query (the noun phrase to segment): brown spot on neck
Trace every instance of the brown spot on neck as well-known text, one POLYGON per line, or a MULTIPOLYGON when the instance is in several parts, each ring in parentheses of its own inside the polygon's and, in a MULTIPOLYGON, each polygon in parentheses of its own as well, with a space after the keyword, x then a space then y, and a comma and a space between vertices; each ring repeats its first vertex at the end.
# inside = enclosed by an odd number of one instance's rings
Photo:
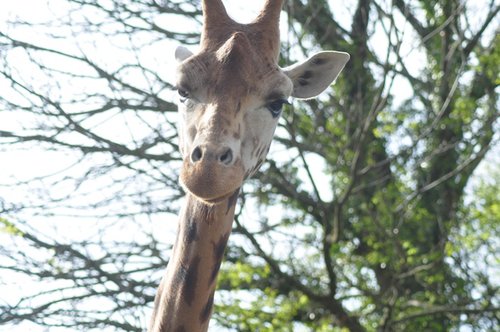
POLYGON ((200 314, 200 317, 199 317, 201 324, 203 324, 207 322, 207 321, 210 317, 212 311, 214 299, 214 295, 215 289, 210 296, 206 304, 200 314))
POLYGON ((185 233, 185 243, 188 244, 189 244, 195 241, 198 237, 198 229, 197 222, 195 219, 191 218, 189 219, 189 223, 187 226, 187 230, 185 233))
POLYGON ((227 234, 221 236, 218 242, 216 243, 212 243, 213 247, 213 250, 214 264, 212 268, 212 272, 209 281, 209 286, 213 284, 215 281, 219 272, 222 261, 227 244, 230 234, 231 233, 227 233, 227 234))
POLYGON ((200 257, 196 257, 189 263, 189 267, 186 272, 185 281, 182 292, 184 299, 188 305, 192 305, 195 298, 197 285, 198 281, 198 273, 199 273, 198 269, 200 261, 200 257))

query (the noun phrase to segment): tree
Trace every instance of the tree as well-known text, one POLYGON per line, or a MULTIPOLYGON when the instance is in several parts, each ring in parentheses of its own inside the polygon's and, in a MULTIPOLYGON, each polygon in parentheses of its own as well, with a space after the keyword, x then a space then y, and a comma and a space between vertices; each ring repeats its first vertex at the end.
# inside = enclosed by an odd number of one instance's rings
MULTIPOLYGON (((282 51, 283 66, 309 54, 312 48, 349 51, 352 59, 332 89, 317 100, 294 102, 284 113, 269 160, 254 179, 243 188, 240 207, 220 277, 214 318, 217 328, 241 331, 375 331, 452 331, 468 325, 472 330, 489 330, 498 325, 498 287, 490 270, 498 243, 498 170, 492 182, 479 185, 468 202, 464 191, 480 162, 498 144, 498 81, 500 60, 497 18, 500 7, 495 1, 472 4, 456 0, 430 1, 404 1, 352 0, 343 7, 323 0, 309 1, 289 0, 286 6, 288 29, 282 51)), ((172 242, 163 235, 167 223, 174 224, 182 190, 177 183, 178 157, 172 71, 163 50, 172 42, 193 45, 198 41, 200 11, 196 1, 145 1, 50 0, 51 19, 37 22, 16 18, 0 30, 1 67, 0 96, 0 148, 5 156, 30 156, 29 169, 44 167, 31 178, 5 157, 0 166, 16 178, 2 178, 0 197, 2 234, 1 263, 4 300, 0 307, 0 322, 9 326, 30 323, 43 326, 85 330, 142 330, 172 242), (71 234, 74 227, 84 236, 75 241, 71 234), (41 159, 54 160, 50 168, 41 159)))

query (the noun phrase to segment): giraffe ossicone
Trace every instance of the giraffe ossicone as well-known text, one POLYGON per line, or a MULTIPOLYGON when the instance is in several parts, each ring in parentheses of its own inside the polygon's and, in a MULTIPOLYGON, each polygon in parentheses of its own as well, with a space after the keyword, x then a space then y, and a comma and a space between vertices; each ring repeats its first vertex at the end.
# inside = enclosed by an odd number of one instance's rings
POLYGON ((215 281, 227 240, 231 231, 236 198, 243 181, 257 171, 267 156, 283 105, 292 97, 304 99, 313 98, 326 89, 337 77, 349 59, 348 53, 331 51, 321 52, 300 63, 284 68, 278 66, 280 44, 279 37, 279 18, 284 0, 266 0, 264 8, 251 24, 239 24, 229 17, 221 0, 202 0, 204 20, 199 52, 194 54, 182 46, 178 47, 175 54, 178 65, 176 86, 179 94, 179 146, 183 159, 180 181, 187 193, 186 203, 180 216, 178 237, 164 277, 156 296, 150 331, 206 331, 211 313, 215 288, 215 281), (195 315, 201 318, 195 322, 189 315, 195 315))

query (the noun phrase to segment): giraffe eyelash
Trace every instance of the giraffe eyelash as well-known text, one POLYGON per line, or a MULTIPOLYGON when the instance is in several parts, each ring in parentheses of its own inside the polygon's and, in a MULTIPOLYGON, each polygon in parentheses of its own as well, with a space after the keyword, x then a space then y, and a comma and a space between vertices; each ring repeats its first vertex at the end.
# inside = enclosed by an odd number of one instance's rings
POLYGON ((277 99, 275 100, 274 100, 268 104, 267 105, 268 110, 270 111, 273 118, 276 118, 281 114, 283 107, 285 104, 290 105, 290 103, 288 100, 284 99, 277 99))

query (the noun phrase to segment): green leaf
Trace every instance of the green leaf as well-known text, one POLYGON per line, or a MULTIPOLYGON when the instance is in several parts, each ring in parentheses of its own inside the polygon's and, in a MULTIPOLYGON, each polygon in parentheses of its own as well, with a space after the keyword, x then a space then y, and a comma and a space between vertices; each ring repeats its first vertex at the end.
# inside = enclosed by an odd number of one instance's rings
POLYGON ((15 236, 24 236, 24 233, 13 223, 4 218, 0 217, 0 231, 7 234, 15 236))

